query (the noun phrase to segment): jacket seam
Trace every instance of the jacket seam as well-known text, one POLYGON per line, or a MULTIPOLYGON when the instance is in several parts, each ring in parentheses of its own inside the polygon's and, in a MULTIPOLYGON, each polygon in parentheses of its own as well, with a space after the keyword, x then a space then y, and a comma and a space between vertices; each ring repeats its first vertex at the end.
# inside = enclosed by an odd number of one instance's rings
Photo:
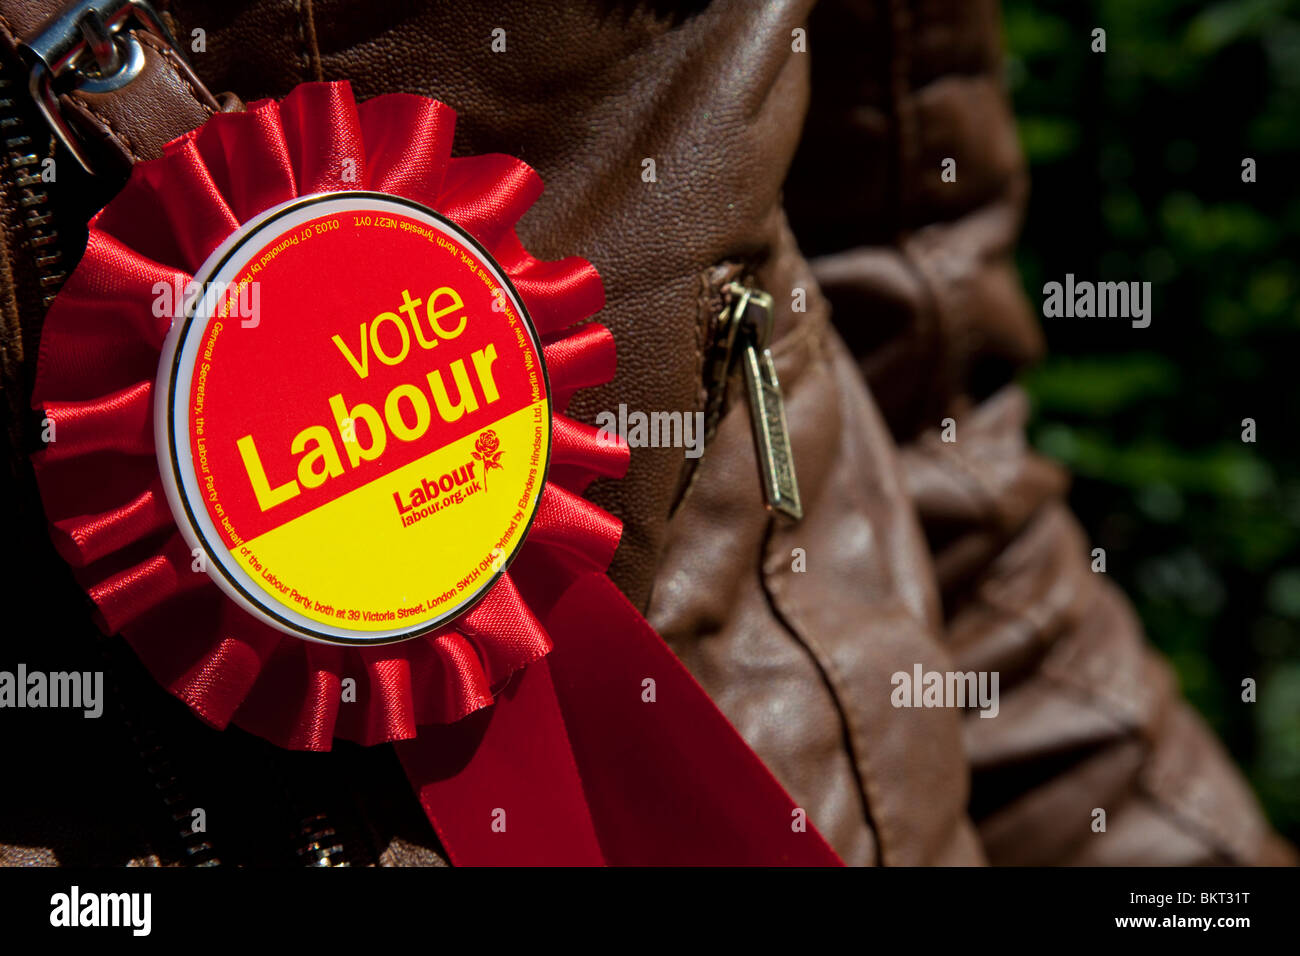
MULTIPOLYGON (((865 769, 862 755, 870 735, 860 722, 858 712, 847 703, 853 696, 846 690, 849 686, 835 662, 808 629, 798 627, 779 605, 784 589, 784 579, 780 573, 767 571, 767 560, 775 530, 775 519, 768 519, 760 546, 758 569, 760 589, 773 617, 807 653, 828 692, 838 717, 865 824, 875 834, 877 858, 882 865, 888 865, 887 851, 894 843, 893 829, 874 813, 873 805, 883 802, 878 784, 865 769)), ((832 360, 824 345, 831 326, 826 312, 816 317, 811 316, 773 345, 773 351, 788 354, 802 348, 806 356, 800 380, 812 366, 829 373, 832 360)))

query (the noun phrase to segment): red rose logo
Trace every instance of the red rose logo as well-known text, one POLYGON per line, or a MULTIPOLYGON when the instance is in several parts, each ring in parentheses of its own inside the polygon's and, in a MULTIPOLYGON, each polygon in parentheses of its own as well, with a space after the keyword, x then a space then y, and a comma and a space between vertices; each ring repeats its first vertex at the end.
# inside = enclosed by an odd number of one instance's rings
POLYGON ((471 453, 474 459, 483 463, 484 490, 487 491, 487 471, 496 468, 502 468, 499 462, 504 451, 499 450, 500 442, 494 430, 489 429, 480 433, 475 445, 475 450, 471 453))

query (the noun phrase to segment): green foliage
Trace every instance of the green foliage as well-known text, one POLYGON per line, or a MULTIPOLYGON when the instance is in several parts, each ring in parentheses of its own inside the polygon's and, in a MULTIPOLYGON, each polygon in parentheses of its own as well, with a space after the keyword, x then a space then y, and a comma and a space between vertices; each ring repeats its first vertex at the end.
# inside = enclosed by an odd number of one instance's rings
POLYGON ((1050 359, 1022 379, 1036 405, 1032 437, 1039 450, 1065 462, 1077 477, 1071 502, 1108 557, 1108 571, 1133 599, 1152 639, 1170 658, 1188 696, 1229 744, 1279 828, 1300 839, 1300 443, 1300 373, 1295 368, 1300 335, 1300 205, 1291 179, 1300 153, 1300 0, 1059 0, 1003 0, 1009 82, 1034 187, 1019 259, 1030 300, 1042 302, 1042 284, 1072 272, 1081 279, 1152 281, 1154 321, 1148 330, 1106 320, 1045 320, 1050 359), (1241 681, 1249 676, 1258 682, 1258 703, 1241 701, 1241 681), (1106 53, 1092 53, 1092 30, 1106 30, 1106 53), (1242 419, 1256 421, 1257 442, 1242 442, 1242 419), (1242 161, 1255 159, 1257 182, 1242 182, 1242 161))

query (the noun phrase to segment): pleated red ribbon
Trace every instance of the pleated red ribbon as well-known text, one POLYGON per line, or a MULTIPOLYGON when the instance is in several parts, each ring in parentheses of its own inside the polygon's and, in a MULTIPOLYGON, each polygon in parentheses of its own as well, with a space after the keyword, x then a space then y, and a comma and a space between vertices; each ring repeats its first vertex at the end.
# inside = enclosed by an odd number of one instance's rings
POLYGON ((33 459, 54 542, 94 601, 104 631, 122 633, 157 680, 213 727, 234 723, 283 747, 327 751, 336 737, 369 745, 395 741, 420 800, 454 861, 461 864, 793 863, 819 866, 839 861, 813 828, 801 828, 794 804, 639 614, 603 575, 622 533, 619 521, 581 496, 592 478, 622 476, 629 460, 627 446, 599 441, 594 428, 554 412, 550 472, 526 544, 508 571, 471 611, 428 636, 377 647, 341 647, 299 640, 257 621, 197 572, 162 491, 153 438, 153 385, 170 318, 154 317, 153 302, 159 282, 183 288, 214 249, 258 213, 294 197, 356 188, 388 193, 425 204, 475 236, 510 277, 541 335, 554 409, 563 410, 576 390, 609 381, 614 371, 614 338, 599 324, 576 325, 603 307, 604 291, 595 269, 582 258, 543 263, 526 253, 514 226, 542 190, 535 171, 507 155, 451 158, 455 114, 443 104, 412 95, 382 96, 357 105, 346 83, 313 83, 239 113, 220 114, 167 147, 161 159, 137 165, 127 186, 90 224, 86 253, 45 319, 33 404, 55 425, 57 439, 33 459), (344 678, 357 684, 356 703, 340 703, 344 678), (642 681, 656 681, 655 702, 642 701, 642 681))

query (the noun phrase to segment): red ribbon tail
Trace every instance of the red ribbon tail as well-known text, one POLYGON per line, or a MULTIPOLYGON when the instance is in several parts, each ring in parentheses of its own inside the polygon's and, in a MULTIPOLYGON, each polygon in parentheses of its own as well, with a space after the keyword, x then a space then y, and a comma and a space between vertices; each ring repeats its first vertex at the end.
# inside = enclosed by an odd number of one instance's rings
POLYGON ((766 865, 839 866, 842 862, 774 777, 641 614, 605 575, 591 573, 579 579, 554 608, 547 625, 556 647, 548 659, 593 818, 607 860, 614 865, 766 865), (654 680, 654 702, 648 701, 646 679, 654 680))
POLYGON ((425 726, 416 739, 396 744, 399 757, 425 811, 453 865, 601 865, 605 864, 572 754, 545 658, 520 670, 492 706, 450 725, 425 726))
POLYGON ((448 727, 424 727, 418 740, 397 745, 408 775, 453 862, 466 864, 761 865, 837 866, 843 863, 654 630, 604 574, 591 573, 578 578, 557 603, 547 623, 555 648, 545 660, 530 665, 492 708, 448 727), (490 825, 504 810, 504 829, 497 833, 490 825))

